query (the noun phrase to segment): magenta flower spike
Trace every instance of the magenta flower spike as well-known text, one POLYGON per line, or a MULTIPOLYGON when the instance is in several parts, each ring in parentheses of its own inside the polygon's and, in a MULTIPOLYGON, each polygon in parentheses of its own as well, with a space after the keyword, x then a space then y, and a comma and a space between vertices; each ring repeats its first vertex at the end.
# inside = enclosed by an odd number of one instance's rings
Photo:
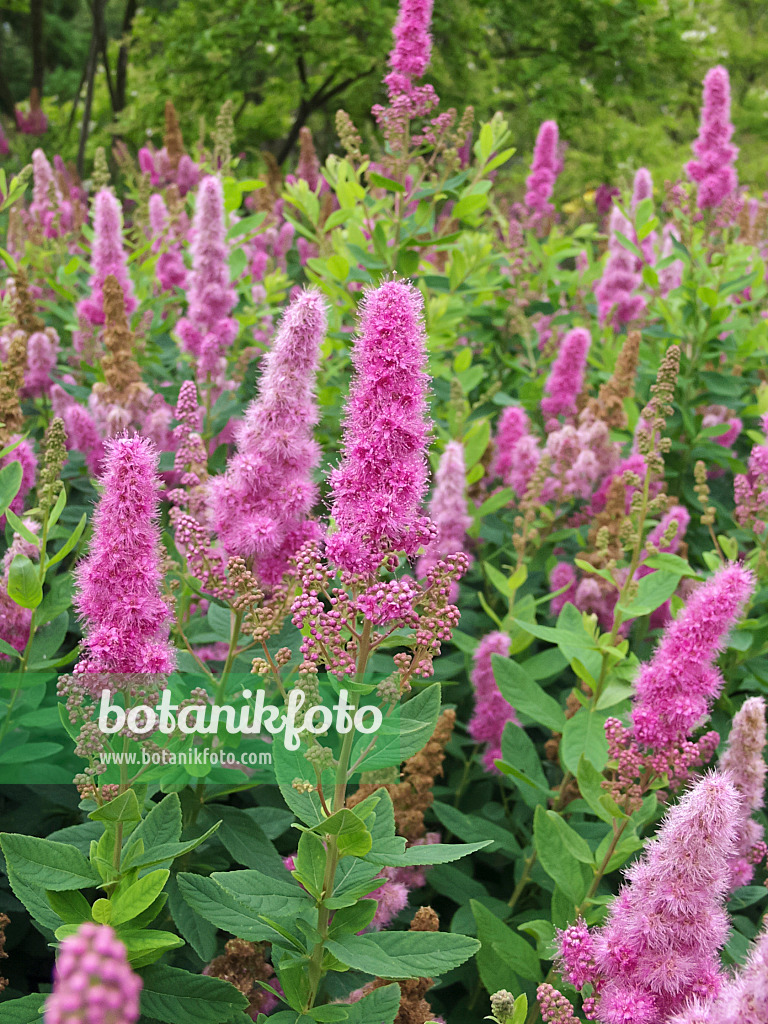
POLYGON ((653 197, 653 184, 651 175, 647 168, 640 167, 635 174, 633 184, 633 192, 631 202, 631 210, 633 214, 640 202, 653 197))
MULTIPOLYGON (((437 528, 437 536, 419 559, 417 573, 421 578, 444 556, 465 550, 467 543, 466 533, 472 523, 472 518, 467 512, 465 465, 463 445, 458 441, 449 441, 442 455, 435 476, 435 488, 429 510, 431 518, 437 528)), ((454 601, 458 593, 458 584, 454 583, 450 600, 454 601)))
POLYGON ((201 183, 198 190, 191 234, 192 270, 189 279, 189 304, 187 315, 178 322, 177 331, 185 351, 199 358, 198 372, 201 379, 219 374, 221 357, 237 336, 239 323, 230 315, 236 303, 236 293, 229 280, 228 253, 223 192, 220 180, 215 176, 207 176, 201 183))
POLYGON ((730 142, 734 129, 730 119, 730 84, 727 69, 719 65, 707 71, 703 85, 703 102, 699 135, 692 147, 697 158, 689 162, 686 167, 689 178, 698 185, 697 204, 701 210, 717 207, 736 190, 738 179, 734 165, 739 149, 730 142))
POLYGON ((385 84, 389 87, 390 101, 399 93, 410 93, 414 81, 423 77, 430 62, 432 42, 430 31, 433 6, 433 0, 400 0, 399 13, 393 32, 395 44, 389 56, 390 73, 385 77, 385 84))
POLYGON ((595 293, 598 303, 598 318, 602 327, 609 319, 614 328, 629 323, 643 315, 646 305, 644 297, 633 293, 640 285, 642 280, 636 266, 636 257, 624 247, 618 237, 619 233, 631 241, 632 235, 632 226, 616 205, 612 207, 610 218, 609 256, 604 269, 602 277, 595 289, 595 293))
POLYGON ((94 515, 94 530, 89 554, 75 571, 77 586, 75 604, 84 625, 85 638, 83 653, 75 671, 79 673, 169 673, 175 667, 175 653, 169 641, 170 610, 159 592, 163 576, 160 565, 160 534, 157 522, 159 481, 157 475, 158 456, 154 444, 145 437, 134 435, 111 438, 105 444, 106 452, 101 480, 103 491, 94 515))
POLYGON ((540 461, 541 453, 536 437, 531 433, 530 422, 526 413, 520 406, 508 406, 503 411, 499 419, 495 440, 495 456, 489 468, 489 477, 499 477, 505 485, 512 488, 518 497, 522 497, 530 480, 540 461))
POLYGON ((59 233, 56 223, 57 217, 60 221, 59 228, 65 229, 70 226, 72 211, 71 203, 65 201, 56 180, 51 166, 43 150, 37 147, 32 153, 33 181, 33 197, 29 208, 29 212, 34 221, 42 227, 45 236, 51 238, 56 237, 59 233))
POLYGON ((732 888, 750 884, 756 864, 766 853, 762 826, 751 817, 751 812, 759 809, 764 805, 766 774, 767 769, 763 754, 766 742, 766 703, 764 697, 751 697, 746 700, 733 719, 727 747, 719 760, 719 767, 730 774, 731 779, 742 798, 743 822, 738 841, 738 848, 732 862, 732 888))
POLYGON ((142 986, 142 979, 132 972, 128 963, 125 947, 110 926, 86 922, 80 926, 76 933, 65 938, 62 942, 54 971, 53 990, 45 1005, 44 1024, 135 1024, 139 1017, 139 997, 142 986))
POLYGON ((159 253, 156 268, 158 281, 163 291, 172 291, 176 288, 185 290, 187 282, 187 272, 178 240, 172 236, 169 227, 169 215, 164 199, 159 193, 153 193, 149 200, 149 218, 153 241, 152 246, 153 252, 159 253))
POLYGON ((496 630, 482 638, 474 652, 471 679, 474 690, 474 713, 468 725, 468 733, 475 742, 487 744, 482 758, 488 771, 497 771, 493 762, 501 757, 501 738, 507 721, 517 724, 518 720, 514 710, 501 694, 495 680, 492 659, 493 653, 507 658, 510 650, 510 640, 507 634, 496 630))
POLYGON ((537 134, 530 174, 526 180, 527 191, 525 197, 525 203, 531 211, 536 222, 552 216, 555 212, 555 208, 550 201, 556 179, 562 169, 563 164, 558 155, 558 127, 556 121, 550 120, 542 123, 537 134))
POLYGON ((122 290, 126 312, 130 317, 138 305, 127 269, 127 256, 123 247, 122 237, 123 221, 120 203, 109 189, 102 189, 95 197, 93 209, 93 221, 94 237, 92 253, 92 276, 90 280, 91 296, 77 303, 77 312, 79 317, 94 326, 103 325, 105 321, 103 305, 103 288, 106 278, 110 275, 115 276, 122 290))
POLYGON ((267 355, 257 397, 252 401, 236 431, 237 450, 223 475, 211 480, 209 498, 211 521, 225 550, 232 555, 253 556, 257 575, 266 585, 279 582, 288 566, 288 561, 304 541, 317 537, 317 525, 306 520, 317 499, 317 487, 311 478, 321 456, 312 433, 318 418, 313 389, 321 345, 327 329, 326 305, 319 291, 312 289, 301 292, 286 310, 271 349, 267 355))
POLYGON ((355 375, 348 400, 343 439, 343 458, 338 468, 331 472, 332 505, 331 512, 337 529, 327 541, 328 558, 339 568, 370 574, 375 573, 386 554, 401 551, 412 557, 433 537, 434 529, 421 511, 427 477, 426 449, 428 444, 426 340, 422 317, 423 302, 420 292, 409 283, 388 281, 367 293, 362 303, 358 337, 353 352, 355 375))
POLYGON ((542 412, 548 417, 556 417, 560 415, 572 416, 576 414, 576 400, 583 387, 587 357, 591 341, 590 333, 585 328, 574 328, 566 334, 561 344, 560 349, 551 369, 546 385, 547 394, 541 401, 542 412))
POLYGON ((676 619, 669 624, 650 661, 642 666, 635 685, 636 697, 632 718, 636 738, 642 745, 659 750, 668 750, 676 746, 706 719, 711 703, 723 687, 723 677, 712 663, 722 649, 729 630, 737 621, 754 588, 752 572, 739 564, 729 564, 695 590, 676 619))
POLYGON ((611 905, 605 925, 591 934, 583 927, 573 926, 561 934, 561 964, 564 976, 578 986, 589 980, 598 996, 596 1017, 603 1024, 660 1024, 683 1009, 690 998, 710 999, 718 993, 724 981, 718 953, 728 937, 729 920, 723 904, 729 888, 729 860, 734 851, 739 819, 739 796, 728 777, 712 772, 698 781, 668 812, 655 839, 646 846, 645 854, 626 871, 626 881, 611 905))

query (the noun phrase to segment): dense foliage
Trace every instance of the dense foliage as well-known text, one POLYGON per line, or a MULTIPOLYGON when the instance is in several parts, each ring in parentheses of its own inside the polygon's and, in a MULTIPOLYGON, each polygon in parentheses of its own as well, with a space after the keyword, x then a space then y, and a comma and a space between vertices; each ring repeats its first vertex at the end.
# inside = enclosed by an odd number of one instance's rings
MULTIPOLYGON (((587 209, 554 201, 573 154, 562 146, 564 105, 544 103, 523 189, 504 185, 518 132, 500 112, 481 122, 441 107, 429 75, 431 4, 402 0, 386 76, 364 136, 348 112, 337 115, 338 151, 321 164, 305 125, 292 173, 245 176, 233 151, 236 80, 223 77, 217 126, 194 147, 168 102, 162 148, 116 146, 119 174, 98 150, 88 191, 61 158, 36 147, 28 170, 0 179, 4 274, 0 326, 0 508, 4 521, 0 616, 0 930, 1 1020, 13 1024, 244 1024, 248 1021, 448 1024, 600 1021, 604 1024, 759 1024, 768 1011, 764 814, 768 614, 767 206, 742 187, 726 67, 708 69, 687 161, 663 187, 653 166, 638 168, 630 189, 601 187, 587 209)), ((233 76, 251 69, 274 104, 280 61, 248 61, 249 36, 220 21, 221 47, 244 46, 233 76)), ((319 28, 303 50, 354 76, 367 54, 319 28)), ((179 57, 199 69, 183 2, 164 10, 179 57)), ((208 87, 203 79, 179 103, 184 127, 208 87)), ((655 4, 628 5, 640 20, 658 16, 655 4)), ((149 6, 142 46, 154 47, 149 6)))

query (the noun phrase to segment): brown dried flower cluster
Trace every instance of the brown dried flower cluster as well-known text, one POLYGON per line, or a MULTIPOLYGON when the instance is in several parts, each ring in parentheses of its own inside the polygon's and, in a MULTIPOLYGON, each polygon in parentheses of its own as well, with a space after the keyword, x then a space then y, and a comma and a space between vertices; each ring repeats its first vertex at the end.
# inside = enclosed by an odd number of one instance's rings
POLYGON ((104 339, 106 353, 102 360, 102 366, 107 381, 94 384, 93 391, 104 404, 119 405, 127 410, 133 410, 145 404, 151 397, 149 389, 141 380, 141 371, 134 352, 134 337, 128 325, 122 289, 114 275, 108 275, 103 286, 105 320, 104 339))
POLYGON ((396 827, 399 834, 411 842, 424 838, 426 831, 424 815, 435 799, 432 791, 436 777, 442 776, 445 748, 453 732, 456 716, 454 710, 446 709, 439 718, 434 732, 424 749, 410 758, 404 763, 401 775, 402 781, 384 784, 371 782, 362 784, 356 793, 348 798, 347 805, 352 808, 381 787, 388 791, 393 803, 396 827))
POLYGON ((167 100, 165 104, 165 120, 164 145, 171 170, 176 173, 181 156, 185 153, 183 138, 179 124, 176 110, 171 100, 167 100))
MULTIPOLYGON (((10 920, 8 916, 4 914, 0 914, 0 959, 6 959, 8 956, 4 949, 6 938, 5 931, 6 927, 10 924, 10 920)), ((8 980, 1 975, 0 976, 0 993, 8 986, 8 980)))
POLYGON ((248 1014, 255 1018, 267 993, 258 983, 260 981, 269 983, 274 974, 273 966, 265 960, 265 945, 234 938, 228 941, 225 946, 225 954, 217 957, 203 970, 203 974, 229 982, 249 999, 248 1014))
MULTIPOLYGON (((432 987, 433 978, 416 978, 398 981, 401 992, 400 1008, 392 1024, 425 1024, 433 1019, 434 1013, 425 997, 427 991, 432 987)), ((409 930, 413 932, 439 932, 439 917, 431 907, 422 907, 417 910, 409 930)), ((391 984, 391 979, 377 978, 363 987, 360 993, 360 999, 378 988, 391 984)))
POLYGON ((638 364, 641 333, 635 330, 629 332, 619 353, 611 378, 600 387, 598 397, 589 401, 588 406, 595 417, 601 419, 610 427, 621 429, 627 427, 627 419, 623 401, 633 395, 638 364))

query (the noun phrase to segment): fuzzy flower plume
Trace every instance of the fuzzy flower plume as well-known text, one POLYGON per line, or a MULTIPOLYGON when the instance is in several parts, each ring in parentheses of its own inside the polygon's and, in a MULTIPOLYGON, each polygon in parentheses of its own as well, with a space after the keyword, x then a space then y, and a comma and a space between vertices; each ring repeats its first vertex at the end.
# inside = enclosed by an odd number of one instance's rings
POLYGON ((395 45, 389 56, 390 73, 386 76, 385 81, 392 101, 397 94, 410 94, 414 88, 413 82, 423 77, 430 62, 432 43, 430 31, 433 5, 433 0, 401 0, 397 21, 393 30, 395 45))
POLYGON ((37 147, 32 153, 33 181, 33 197, 29 209, 29 214, 35 224, 39 225, 46 237, 53 239, 72 225, 72 204, 65 200, 58 185, 52 168, 43 150, 37 147))
POLYGON ((558 354, 552 366, 546 385, 547 395, 542 399, 541 408, 546 417, 555 417, 562 415, 576 415, 576 400, 583 386, 587 356, 591 342, 590 332, 583 328, 575 328, 568 332, 563 340, 558 354))
MULTIPOLYGON (((158 504, 157 451, 149 439, 136 435, 115 437, 107 441, 102 479, 103 493, 94 514, 94 530, 90 553, 76 571, 77 588, 76 607, 84 623, 85 639, 83 656, 74 670, 78 673, 169 673, 175 666, 175 656, 168 637, 170 612, 160 593, 161 580, 159 528, 157 524, 158 504)), ((94 687, 102 689, 98 679, 94 687)))
POLYGON ((393 551, 403 551, 412 557, 422 545, 431 542, 435 530, 421 512, 427 476, 426 448, 428 442, 426 352, 426 341, 422 318, 422 296, 414 286, 398 281, 387 281, 365 295, 353 357, 355 374, 348 401, 344 433, 342 462, 331 474, 332 502, 331 512, 338 530, 327 541, 328 558, 340 568, 370 574, 377 570, 384 556, 393 551))
POLYGON ((525 411, 520 406, 509 406, 501 413, 495 439, 495 457, 489 469, 490 477, 499 477, 505 485, 512 488, 518 497, 522 497, 541 459, 541 452, 536 438, 530 430, 530 422, 525 411))
POLYGON ((560 933, 560 967, 564 977, 579 989, 588 983, 593 987, 589 1015, 606 1024, 661 1024, 683 1009, 690 998, 711 999, 717 995, 723 984, 719 953, 729 934, 729 919, 723 907, 729 884, 729 860, 734 851, 739 819, 739 795, 727 776, 712 773, 702 778, 666 816, 655 839, 647 845, 643 856, 626 871, 626 881, 611 905, 605 925, 591 933, 581 920, 560 933))
POLYGON ((158 256, 156 271, 159 284, 163 291, 172 291, 177 288, 186 289, 187 276, 180 245, 175 232, 171 230, 169 216, 165 201, 159 193, 153 193, 149 200, 149 217, 153 240, 152 249, 158 256))
POLYGON ((650 662, 642 666, 635 685, 636 697, 632 718, 637 739, 645 746, 657 749, 670 749, 706 720, 711 703, 723 688, 724 680, 713 662, 724 646, 728 632, 738 619, 754 588, 754 578, 749 570, 738 564, 730 564, 722 569, 694 592, 677 618, 669 624, 650 662))
MULTIPOLYGON (((758 535, 764 531, 768 517, 768 444, 754 444, 749 457, 747 474, 737 474, 734 479, 734 496, 735 504, 734 517, 738 525, 752 528, 758 535)), ((762 418, 762 430, 768 435, 768 414, 762 418)))
POLYGON ((142 986, 141 978, 132 972, 128 963, 125 947, 110 926, 86 922, 72 935, 63 940, 54 971, 53 990, 45 1005, 44 1024, 135 1024, 139 1016, 139 996, 142 986))
POLYGON ((563 164, 558 155, 558 125, 553 119, 542 123, 539 129, 535 145, 531 171, 526 181, 527 191, 525 197, 525 203, 531 211, 536 222, 552 217, 556 210, 550 201, 556 179, 562 169, 563 164))
POLYGON ((631 202, 631 211, 634 213, 640 202, 653 196, 653 184, 651 175, 647 168, 640 167, 635 174, 633 182, 633 192, 631 202))
POLYGON ((732 863, 732 888, 749 884, 753 877, 755 863, 765 855, 765 845, 761 826, 751 818, 751 812, 763 807, 765 792, 766 764, 763 755, 766 739, 766 703, 764 697, 752 697, 747 699, 734 717, 727 746, 719 761, 720 768, 730 773, 731 780, 742 797, 744 817, 743 827, 738 839, 738 848, 732 863))
POLYGON ((707 71, 703 85, 703 103, 699 136, 692 146, 696 157, 685 166, 691 180, 698 184, 697 205, 702 210, 719 206, 737 188, 737 174, 734 165, 739 149, 730 142, 734 129, 730 119, 730 87, 728 71, 719 65, 707 71))
MULTIPOLYGON (((466 545, 466 532, 472 523, 472 519, 467 512, 464 448, 460 441, 450 441, 443 452, 435 477, 435 488, 430 507, 430 515, 437 528, 437 537, 428 547, 419 560, 417 574, 423 577, 443 556, 465 550, 466 545)), ((455 585, 456 591, 451 597, 452 602, 457 595, 459 585, 455 585)))
POLYGON ((763 1024, 768 1018, 768 927, 764 927, 752 947, 745 963, 723 986, 715 1000, 706 1000, 695 998, 690 1000, 683 1011, 670 1018, 667 1024, 763 1024))
POLYGON ((501 757, 501 738, 507 721, 517 724, 518 720, 514 710, 501 694, 495 680, 492 659, 493 653, 507 658, 510 648, 510 639, 505 633, 496 631, 487 635, 480 641, 474 653, 471 679, 474 691, 475 709, 468 726, 469 734, 475 742, 487 744, 482 758, 489 771, 497 771, 493 762, 501 757))
POLYGON ((234 340, 238 331, 238 322, 230 315, 236 303, 236 293, 229 280, 228 253, 225 239, 226 231, 223 192, 220 180, 215 176, 207 176, 201 183, 198 191, 191 235, 192 269, 189 280, 189 304, 187 315, 178 322, 177 329, 184 350, 199 358, 198 373, 202 381, 209 375, 215 379, 221 372, 221 356, 234 340))
POLYGON ((288 307, 266 360, 257 395, 236 431, 237 450, 223 475, 212 480, 210 494, 211 520, 228 554, 254 558, 257 575, 266 585, 280 582, 290 558, 305 540, 317 538, 317 527, 306 520, 318 496, 311 476, 319 461, 319 449, 311 434, 318 417, 313 393, 320 348, 325 336, 327 321, 324 301, 317 289, 302 292, 288 307))
MULTIPOLYGON (((94 200, 93 219, 94 237, 92 255, 92 276, 90 280, 91 296, 78 302, 77 311, 80 320, 96 327, 105 323, 103 289, 106 278, 111 275, 116 278, 122 290, 127 315, 132 314, 138 305, 127 269, 127 259, 122 240, 123 219, 120 204, 111 191, 105 188, 98 192, 94 200)), ((76 348, 81 351, 84 340, 77 331, 74 338, 76 348)))
POLYGON ((643 315, 646 304, 642 295, 632 294, 639 287, 642 279, 636 268, 636 257, 623 246, 618 236, 620 234, 629 239, 632 235, 632 226, 618 207, 614 206, 611 211, 609 230, 609 256, 600 281, 595 289, 595 293, 598 303, 598 315, 601 326, 610 321, 615 328, 633 321, 643 315))

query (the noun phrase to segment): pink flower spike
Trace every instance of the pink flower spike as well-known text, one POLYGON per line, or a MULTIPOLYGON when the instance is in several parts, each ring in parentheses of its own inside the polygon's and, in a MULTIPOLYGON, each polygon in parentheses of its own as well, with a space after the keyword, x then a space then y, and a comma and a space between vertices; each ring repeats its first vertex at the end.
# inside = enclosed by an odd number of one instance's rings
POLYGON ((651 661, 642 666, 635 685, 636 698, 632 716, 636 737, 641 744, 661 751, 675 747, 706 719, 711 704, 722 688, 723 678, 712 662, 723 648, 728 632, 738 619, 754 588, 754 578, 751 572, 739 564, 729 564, 696 589, 677 618, 668 625, 651 661))
POLYGON ((475 705, 473 715, 468 725, 468 733, 475 742, 487 744, 482 758, 488 771, 498 772, 493 763, 501 757, 501 738, 507 721, 519 724, 515 711, 502 695, 495 681, 492 659, 493 653, 507 658, 510 648, 510 640, 507 634, 497 631, 483 637, 474 652, 471 679, 473 685, 475 705))
POLYGON ((217 176, 208 176, 201 182, 197 195, 191 236, 192 270, 189 279, 189 304, 187 315, 178 322, 177 329, 184 350, 198 357, 198 377, 203 382, 208 375, 217 380, 222 372, 221 360, 225 352, 235 339, 239 329, 237 320, 230 316, 237 300, 236 292, 230 284, 223 189, 217 176))
POLYGON ((139 997, 142 986, 142 979, 132 972, 128 963, 125 947, 110 926, 86 922, 73 934, 63 939, 54 971, 53 990, 45 1003, 44 1024, 135 1024, 139 1017, 139 997))
POLYGON ((556 121, 550 120, 542 123, 537 136, 531 168, 531 172, 526 181, 527 191, 525 197, 525 203, 531 211, 536 222, 552 216, 556 210, 550 201, 556 179, 564 164, 558 155, 558 127, 556 121))
POLYGON ((583 328, 575 328, 568 332, 561 343, 560 349, 551 369, 546 385, 547 396, 542 399, 541 406, 543 413, 551 418, 560 415, 572 416, 576 414, 576 400, 582 389, 587 358, 591 340, 589 332, 583 328))
POLYGON ((414 81, 423 77, 430 62, 432 42, 430 31, 433 5, 433 0, 400 0, 397 22, 393 30, 395 45, 389 56, 389 64, 391 71, 384 80, 388 87, 391 101, 397 93, 410 93, 414 81))
POLYGON ((759 809, 764 805, 766 773, 767 769, 763 754, 766 742, 766 703, 764 697, 751 697, 746 700, 733 719, 727 747, 719 759, 719 768, 729 773, 731 780, 742 797, 743 824, 738 841, 738 848, 732 863, 732 889, 751 883, 756 863, 764 857, 766 851, 762 827, 751 818, 751 812, 759 809))
POLYGON ((714 772, 702 778, 667 814, 655 839, 646 845, 645 854, 626 871, 627 882, 611 904, 606 924, 594 934, 594 958, 600 975, 598 1019, 606 1024, 642 1021, 657 1024, 683 1009, 690 997, 709 998, 717 994, 723 982, 719 953, 727 938, 730 925, 724 906, 729 877, 728 862, 734 851, 739 819, 739 797, 732 783, 723 775, 714 772))
POLYGON ((212 523, 227 554, 254 558, 254 567, 263 584, 278 584, 288 566, 288 561, 304 541, 317 538, 319 531, 307 518, 317 499, 317 489, 312 477, 321 455, 312 433, 318 417, 314 396, 315 374, 327 327, 326 305, 319 291, 312 289, 302 292, 286 310, 259 382, 258 396, 252 401, 236 431, 237 453, 229 460, 225 474, 211 480, 209 498, 212 523))
POLYGON ((428 442, 426 352, 426 338, 422 318, 423 300, 420 292, 412 285, 397 281, 388 281, 367 293, 362 303, 359 332, 353 352, 355 375, 350 391, 343 437, 343 456, 339 467, 331 472, 332 505, 330 510, 338 530, 328 538, 327 555, 338 568, 369 574, 375 573, 386 554, 403 551, 410 557, 433 538, 434 528, 421 512, 427 477, 426 451, 428 442))
MULTIPOLYGON (((83 652, 75 673, 170 673, 175 665, 175 653, 169 641, 170 610, 161 596, 160 535, 157 523, 158 505, 157 451, 149 439, 136 435, 115 437, 107 440, 102 483, 103 491, 94 515, 94 530, 89 554, 75 571, 77 587, 75 603, 84 625, 85 639, 83 652)), ((99 691, 103 684, 98 679, 93 685, 99 691)))
MULTIPOLYGON (((435 477, 435 488, 430 507, 430 515, 437 528, 437 536, 420 557, 417 568, 417 575, 421 577, 443 557, 464 550, 467 546, 466 533, 472 523, 472 518, 467 511, 465 467, 463 445, 458 441, 449 441, 443 453, 435 477)), ((458 583, 453 583, 450 599, 453 603, 458 593, 458 583)))
MULTIPOLYGON (((130 316, 135 310, 138 304, 127 269, 127 259, 122 240, 123 218, 119 202, 109 189, 103 189, 95 196, 93 217, 94 237, 92 255, 92 276, 90 280, 91 296, 77 303, 77 313, 79 318, 89 324, 96 326, 105 324, 103 292, 104 282, 109 275, 115 276, 122 289, 126 312, 130 316)), ((82 347, 82 340, 76 331, 74 339, 76 348, 82 347)))
POLYGON ((691 180, 698 184, 697 205, 702 210, 717 207, 736 190, 738 179, 734 165, 739 149, 729 142, 735 130, 730 120, 730 84, 727 69, 719 65, 707 71, 703 85, 703 103, 699 136, 692 146, 696 157, 685 166, 691 180))

